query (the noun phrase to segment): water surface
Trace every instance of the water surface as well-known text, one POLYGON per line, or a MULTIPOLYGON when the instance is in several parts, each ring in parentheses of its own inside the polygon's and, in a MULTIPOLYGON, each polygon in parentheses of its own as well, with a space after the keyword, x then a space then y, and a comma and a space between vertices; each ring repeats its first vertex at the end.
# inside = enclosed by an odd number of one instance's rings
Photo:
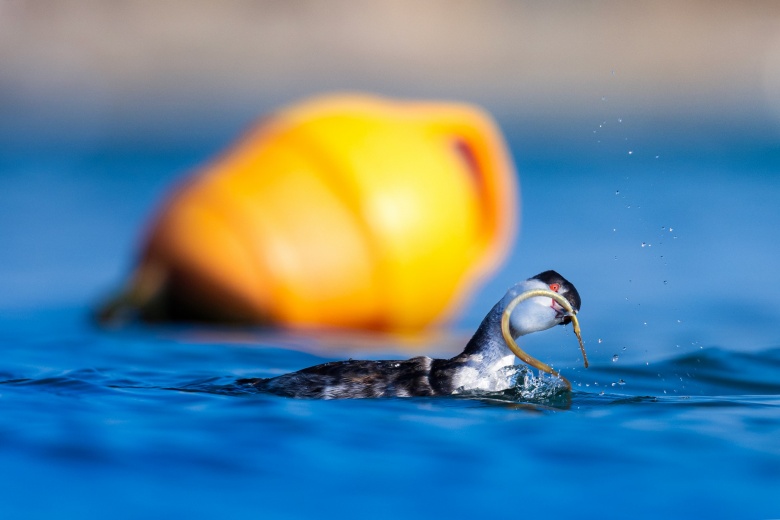
POLYGON ((477 293, 459 318, 440 333, 413 341, 363 336, 303 336, 270 331, 167 327, 100 330, 89 319, 93 305, 125 276, 145 223, 170 184, 217 148, 164 150, 122 143, 44 155, 6 150, 0 161, 0 232, 5 246, 0 251, 0 462, 3 466, 0 507, 4 517, 128 518, 247 516, 268 518, 357 517, 377 518, 526 516, 780 518, 780 315, 773 296, 780 294, 780 226, 776 202, 780 196, 780 154, 774 140, 757 135, 717 152, 698 143, 694 149, 632 134, 630 126, 578 147, 566 147, 566 134, 552 144, 534 140, 533 131, 507 129, 521 172, 523 222, 518 244, 504 269, 477 293), (576 284, 583 299, 580 317, 592 367, 584 370, 572 330, 559 328, 529 337, 523 348, 562 371, 575 384, 572 395, 540 398, 425 398, 346 401, 301 401, 229 389, 237 377, 267 377, 338 358, 407 358, 421 353, 447 357, 458 352, 483 316, 511 283, 547 269, 556 269, 576 284))

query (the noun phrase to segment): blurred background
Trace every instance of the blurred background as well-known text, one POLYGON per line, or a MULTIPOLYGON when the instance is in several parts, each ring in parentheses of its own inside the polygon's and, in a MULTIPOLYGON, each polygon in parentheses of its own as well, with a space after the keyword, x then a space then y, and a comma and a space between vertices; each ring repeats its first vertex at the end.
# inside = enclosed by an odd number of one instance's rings
POLYGON ((400 97, 454 99, 480 104, 496 117, 513 151, 520 177, 523 219, 518 241, 506 266, 474 299, 456 326, 470 331, 510 283, 551 267, 576 283, 583 296, 582 327, 593 348, 612 337, 604 356, 624 345, 650 345, 659 352, 706 343, 748 349, 777 345, 777 310, 755 299, 780 291, 780 278, 776 271, 780 158, 780 4, 771 1, 531 2, 505 1, 377 1, 368 3, 299 1, 39 2, 0 0, 0 310, 6 317, 40 308, 65 307, 86 310, 121 281, 131 266, 145 225, 173 184, 229 144, 258 117, 276 107, 321 92, 358 90, 400 97))
POLYGON ((3 141, 98 148, 118 139, 179 146, 231 133, 272 107, 314 93, 331 90, 357 89, 402 96, 466 99, 484 105, 503 119, 528 121, 538 134, 568 132, 567 140, 587 141, 586 130, 611 113, 642 120, 633 124, 640 129, 661 121, 670 123, 666 133, 681 137, 695 118, 724 126, 723 136, 780 118, 780 8, 773 2, 652 1, 637 5, 606 1, 564 2, 377 1, 368 3, 299 1, 153 2, 105 2, 93 1, 31 2, 4 0, 0 5, 0 56, 2 68, 3 141))
POLYGON ((780 1, 526 1, 510 0, 244 1, 0 0, 0 382, 2 479, 0 509, 8 517, 99 518, 257 516, 288 518, 337 517, 492 516, 512 514, 524 492, 538 509, 552 503, 560 516, 656 518, 778 518, 778 396, 780 248, 780 1), (418 350, 429 355, 454 354, 510 284, 553 268, 575 284, 583 298, 580 320, 591 366, 585 371, 570 327, 531 335, 523 347, 575 381, 577 393, 567 403, 511 408, 481 400, 445 399, 306 401, 225 392, 238 377, 266 377, 333 359, 411 356, 394 339, 271 335, 255 330, 164 328, 98 329, 90 319, 91 310, 128 276, 148 224, 174 186, 233 142, 263 114, 309 95, 348 90, 405 98, 453 99, 482 105, 496 117, 514 156, 521 186, 522 224, 507 263, 472 296, 445 338, 419 341, 418 350))

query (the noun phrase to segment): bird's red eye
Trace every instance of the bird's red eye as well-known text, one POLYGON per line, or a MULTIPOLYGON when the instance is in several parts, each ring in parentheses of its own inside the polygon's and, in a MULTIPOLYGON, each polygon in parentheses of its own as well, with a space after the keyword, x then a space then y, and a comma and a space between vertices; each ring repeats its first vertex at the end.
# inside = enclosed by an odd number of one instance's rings
POLYGON ((558 283, 554 283, 549 285, 550 290, 551 290, 554 292, 558 292, 560 288, 560 286, 558 283))

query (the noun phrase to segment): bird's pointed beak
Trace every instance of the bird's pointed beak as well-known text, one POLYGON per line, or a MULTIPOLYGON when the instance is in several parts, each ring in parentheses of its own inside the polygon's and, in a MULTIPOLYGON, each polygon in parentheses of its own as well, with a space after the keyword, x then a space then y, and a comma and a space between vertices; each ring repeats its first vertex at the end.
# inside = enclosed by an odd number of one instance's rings
POLYGON ((573 318, 577 315, 577 311, 575 310, 571 312, 564 312, 562 313, 562 317, 563 319, 562 324, 568 324, 572 322, 572 318, 573 318))

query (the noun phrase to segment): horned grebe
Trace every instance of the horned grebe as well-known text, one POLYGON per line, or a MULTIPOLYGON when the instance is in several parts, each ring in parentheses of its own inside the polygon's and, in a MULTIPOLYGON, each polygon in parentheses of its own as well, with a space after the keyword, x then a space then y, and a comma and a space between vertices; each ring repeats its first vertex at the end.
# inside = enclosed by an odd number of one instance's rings
MULTIPOLYGON (((516 356, 502 336, 501 321, 505 308, 518 296, 529 291, 540 290, 556 292, 567 300, 575 313, 580 310, 581 299, 575 287, 555 271, 550 270, 539 274, 513 286, 486 316, 462 353, 450 359, 434 359, 422 356, 406 360, 385 360, 377 361, 355 360, 331 362, 272 378, 238 379, 238 384, 251 386, 260 391, 288 397, 328 399, 451 395, 476 390, 501 391, 511 387, 511 380, 504 375, 508 366, 513 366, 516 356)), ((514 338, 571 322, 571 317, 554 298, 537 296, 520 302, 509 317, 509 333, 514 338)))

